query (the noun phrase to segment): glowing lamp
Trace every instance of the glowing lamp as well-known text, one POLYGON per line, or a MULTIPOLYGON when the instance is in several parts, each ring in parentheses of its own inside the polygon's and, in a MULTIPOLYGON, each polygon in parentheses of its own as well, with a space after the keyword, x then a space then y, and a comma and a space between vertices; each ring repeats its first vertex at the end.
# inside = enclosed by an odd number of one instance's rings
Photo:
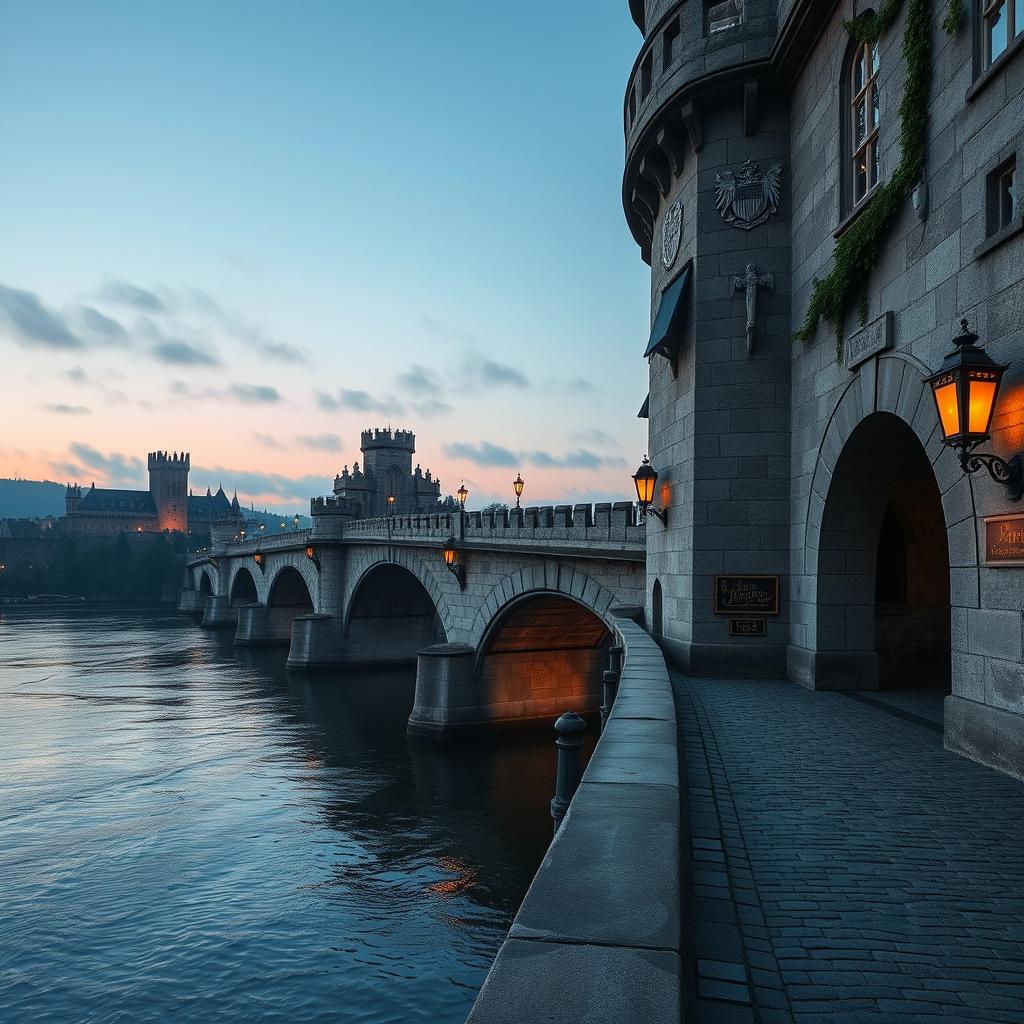
POLYGON ((454 536, 450 536, 443 546, 442 553, 443 559, 448 571, 452 573, 457 579, 462 590, 465 586, 465 568, 460 562, 460 556, 454 536))
POLYGON ((261 572, 265 571, 265 555, 261 552, 256 552, 253 556, 254 560, 259 568, 260 568, 261 572))
POLYGON ((513 487, 516 498, 516 507, 520 508, 520 500, 524 487, 524 482, 520 473, 517 473, 517 477, 513 482, 513 487))
POLYGON ((457 492, 458 497, 461 507, 465 507, 469 492, 464 483, 463 482, 457 492))
POLYGON ((956 451, 964 473, 973 473, 984 467, 995 482, 1004 483, 1012 500, 1019 500, 1024 490, 1024 470, 1019 455, 1007 462, 995 454, 976 452, 976 448, 990 437, 991 424, 1002 378, 1009 366, 997 363, 978 346, 978 335, 969 330, 968 323, 965 318, 961 323, 961 333, 954 341, 954 350, 947 355, 938 371, 924 379, 932 392, 944 444, 956 451))
POLYGON ((638 502, 642 516, 655 515, 663 524, 667 524, 667 514, 665 510, 659 510, 651 507, 654 496, 658 475, 645 455, 640 466, 632 477, 635 487, 638 502))
POLYGON ((315 547, 311 544, 306 546, 305 551, 306 556, 314 565, 318 572, 320 569, 320 560, 319 555, 315 547))
POLYGON ((393 514, 396 501, 396 496, 393 494, 389 494, 386 499, 389 514, 393 514))

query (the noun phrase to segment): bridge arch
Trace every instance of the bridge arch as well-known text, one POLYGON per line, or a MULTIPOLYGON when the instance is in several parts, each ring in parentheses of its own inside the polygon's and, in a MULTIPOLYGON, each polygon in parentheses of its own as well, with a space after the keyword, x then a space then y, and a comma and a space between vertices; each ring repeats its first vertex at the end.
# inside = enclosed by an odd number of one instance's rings
POLYGON ((314 605, 311 591, 302 573, 292 565, 285 565, 277 571, 270 584, 266 603, 268 611, 272 609, 289 610, 295 615, 313 613, 314 605))
POLYGON ((199 573, 198 587, 199 593, 205 597, 214 593, 214 586, 209 572, 205 568, 199 573))
POLYGON ((231 607, 236 608, 243 605, 260 603, 257 585, 254 576, 247 567, 239 567, 234 574, 229 591, 229 602, 231 607))
POLYGON ((405 565, 381 560, 367 567, 355 583, 346 611, 344 624, 345 646, 348 658, 366 663, 379 662, 415 662, 418 652, 424 648, 447 642, 447 632, 435 600, 418 575, 405 565))

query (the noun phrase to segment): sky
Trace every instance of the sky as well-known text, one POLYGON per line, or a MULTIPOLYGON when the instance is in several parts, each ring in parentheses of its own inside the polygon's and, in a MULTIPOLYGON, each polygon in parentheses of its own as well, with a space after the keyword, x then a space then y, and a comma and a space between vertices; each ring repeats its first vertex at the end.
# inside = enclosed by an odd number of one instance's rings
POLYGON ((525 503, 628 499, 647 433, 636 414, 646 394, 649 276, 625 225, 620 200, 623 90, 640 41, 625 0, 477 0, 130 2, 0 3, 0 371, 6 385, 0 409, 0 476, 143 487, 148 450, 188 450, 195 493, 222 485, 256 507, 302 510, 312 495, 329 494, 336 472, 358 460, 361 429, 389 425, 416 431, 417 456, 451 494, 465 479, 472 506, 512 498, 511 480, 522 472, 525 503))

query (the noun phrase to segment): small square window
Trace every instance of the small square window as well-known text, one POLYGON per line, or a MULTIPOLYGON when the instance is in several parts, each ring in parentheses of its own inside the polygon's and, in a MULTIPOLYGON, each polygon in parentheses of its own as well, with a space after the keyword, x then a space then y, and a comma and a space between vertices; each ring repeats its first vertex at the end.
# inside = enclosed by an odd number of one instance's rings
MULTIPOLYGON (((675 60, 677 41, 681 31, 678 17, 675 17, 668 25, 665 29, 663 35, 663 69, 669 69, 675 60)), ((1024 0, 1020 1, 1024 4, 1024 0)))
POLYGON ((649 50, 642 62, 641 69, 641 102, 648 96, 651 90, 653 81, 653 52, 649 50))
POLYGON ((742 24, 743 16, 743 0, 725 0, 725 2, 712 3, 708 6, 707 17, 708 35, 734 28, 742 24))
POLYGON ((1010 226, 1021 213, 1020 188, 1015 155, 1000 165, 987 176, 986 185, 986 213, 987 229, 986 234, 990 236, 1010 226))

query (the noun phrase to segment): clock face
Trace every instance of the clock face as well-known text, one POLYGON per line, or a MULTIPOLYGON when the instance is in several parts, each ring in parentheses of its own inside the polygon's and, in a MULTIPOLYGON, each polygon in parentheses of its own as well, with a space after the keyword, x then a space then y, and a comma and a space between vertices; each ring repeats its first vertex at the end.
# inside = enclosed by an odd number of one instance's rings
POLYGON ((677 200, 669 210, 662 223, 662 259, 663 265, 666 270, 670 269, 677 258, 681 242, 683 206, 681 200, 677 200))

